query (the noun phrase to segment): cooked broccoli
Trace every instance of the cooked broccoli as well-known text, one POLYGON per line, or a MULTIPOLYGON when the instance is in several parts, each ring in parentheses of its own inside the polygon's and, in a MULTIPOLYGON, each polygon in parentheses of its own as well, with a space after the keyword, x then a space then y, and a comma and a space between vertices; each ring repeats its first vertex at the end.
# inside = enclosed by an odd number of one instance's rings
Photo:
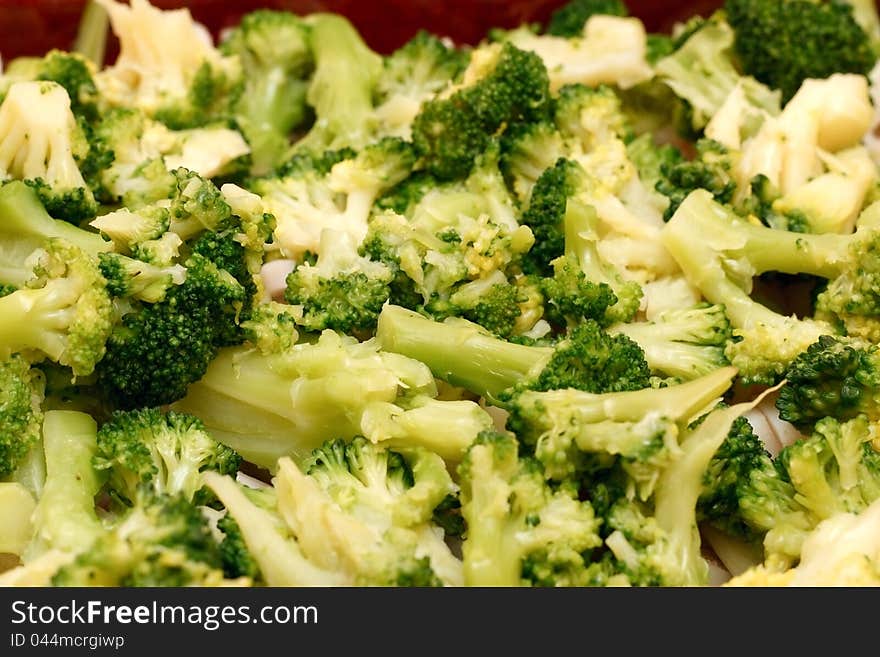
POLYGON ((616 324, 609 327, 608 331, 614 335, 626 335, 644 350, 646 360, 653 373, 685 380, 696 378, 728 364, 725 349, 732 336, 729 321, 721 305, 701 304, 694 308, 677 310, 669 310, 659 313, 651 322, 637 322, 616 324))
POLYGON ((308 118, 306 94, 313 65, 309 31, 303 19, 290 12, 263 9, 245 14, 239 23, 223 40, 222 51, 228 55, 237 55, 241 63, 244 82, 244 88, 234 107, 235 117, 251 148, 251 174, 264 175, 276 167, 289 148, 292 131, 308 118))
POLYGON ((574 37, 582 35, 587 20, 594 15, 628 16, 628 10, 623 0, 572 0, 552 13, 546 28, 547 33, 555 36, 574 37))
POLYGON ((660 166, 661 177, 656 184, 656 189, 670 200, 669 205, 664 213, 664 219, 668 221, 691 192, 698 189, 708 190, 716 201, 723 204, 731 204, 737 191, 736 172, 736 155, 723 145, 713 140, 704 138, 699 140, 696 145, 696 155, 694 159, 683 161, 671 161, 660 166))
POLYGON ((0 478, 4 478, 13 473, 26 459, 30 451, 41 439, 43 416, 42 404, 45 393, 45 382, 40 372, 32 367, 28 360, 15 354, 0 361, 0 478))
POLYGON ((540 464, 520 454, 516 437, 488 430, 480 434, 468 451, 458 470, 461 481, 462 514, 468 524, 462 547, 465 584, 469 586, 517 586, 528 584, 547 586, 578 585, 589 562, 590 551, 603 543, 598 534, 599 523, 589 502, 579 501, 576 492, 565 486, 554 489, 546 481, 540 464))
POLYGON ((64 87, 70 100, 70 108, 74 115, 90 122, 95 120, 99 115, 101 108, 100 98, 94 79, 96 68, 94 64, 81 55, 75 53, 58 50, 52 50, 43 57, 40 63, 36 79, 54 82, 64 87))
POLYGON ((281 456, 288 455, 299 463, 326 440, 361 435, 395 449, 422 446, 456 462, 478 432, 492 425, 491 417, 472 400, 440 401, 435 380, 427 366, 406 356, 380 350, 376 340, 364 341, 328 330, 322 332, 316 343, 302 342, 277 353, 263 354, 248 345, 222 350, 199 381, 190 386, 187 396, 173 407, 200 418, 214 437, 238 451, 246 459, 272 470, 281 456))
POLYGON ((520 203, 525 207, 529 206, 534 187, 543 173, 552 167, 561 158, 566 156, 572 147, 563 136, 554 122, 550 120, 514 124, 506 130, 501 141, 502 154, 501 159, 501 166, 505 176, 520 203))
POLYGON ((93 466, 100 472, 107 472, 109 492, 116 498, 131 503, 139 500, 146 494, 181 496, 192 503, 202 486, 201 473, 208 469, 223 474, 236 474, 241 460, 235 451, 217 441, 209 434, 200 420, 191 416, 173 411, 165 412, 157 408, 140 408, 133 411, 117 411, 99 430, 97 436, 97 451, 93 466))
POLYGON ((509 342, 494 336, 477 324, 457 318, 436 322, 401 307, 386 305, 380 314, 376 336, 383 349, 416 359, 426 364, 437 377, 497 402, 512 389, 554 390, 568 387, 595 392, 635 390, 649 386, 649 370, 642 351, 635 342, 624 336, 611 337, 594 322, 587 322, 575 328, 553 347, 530 346, 509 342))
POLYGON ((248 549, 240 527, 231 514, 226 514, 217 521, 217 529, 222 533, 223 537, 219 545, 220 557, 225 577, 230 578, 246 577, 257 584, 263 580, 258 563, 248 549))
POLYGON ((775 89, 781 90, 784 102, 790 100, 807 78, 822 79, 837 73, 854 73, 867 74, 875 63, 876 56, 869 36, 855 20, 852 6, 845 2, 812 2, 804 0, 727 0, 724 5, 725 15, 734 32, 733 46, 737 61, 746 73, 775 89))
POLYGON ((71 110, 70 100, 64 87, 54 82, 46 81, 13 83, 0 106, 0 140, 4 145, 0 158, 0 178, 21 180, 33 187, 51 215, 75 223, 96 215, 97 205, 93 194, 83 177, 78 164, 88 156, 89 145, 71 110))
POLYGON ((179 285, 185 280, 186 269, 180 265, 161 267, 116 253, 103 253, 99 255, 100 270, 106 280, 107 290, 114 297, 139 299, 151 303, 156 303, 164 300, 168 289, 175 285, 179 285))
MULTIPOLYGON (((472 168, 475 159, 490 143, 491 135, 504 125, 520 120, 533 120, 547 115, 550 105, 550 94, 546 67, 537 55, 521 50, 510 44, 485 46, 481 55, 486 61, 480 60, 481 77, 469 84, 467 73, 462 87, 446 98, 435 98, 423 104, 412 125, 413 142, 427 170, 441 180, 451 180, 466 177, 472 168)), ((472 68, 477 54, 472 54, 472 68)))

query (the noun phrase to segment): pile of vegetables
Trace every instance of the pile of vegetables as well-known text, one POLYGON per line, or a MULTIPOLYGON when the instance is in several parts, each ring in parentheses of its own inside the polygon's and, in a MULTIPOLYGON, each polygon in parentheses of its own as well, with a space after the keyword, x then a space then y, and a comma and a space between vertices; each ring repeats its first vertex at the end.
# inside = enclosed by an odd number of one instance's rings
POLYGON ((0 586, 751 586, 880 585, 880 148, 877 144, 880 24, 873 1, 729 0, 716 12, 654 35, 617 0, 572 0, 546 24, 494 30, 476 45, 461 45, 423 31, 388 56, 375 53, 342 15, 255 10, 215 42, 185 9, 159 11, 145 0, 101 0, 84 15, 76 48, 5 62, 0 87, 0 586), (108 21, 121 46, 114 63, 103 61, 108 21))

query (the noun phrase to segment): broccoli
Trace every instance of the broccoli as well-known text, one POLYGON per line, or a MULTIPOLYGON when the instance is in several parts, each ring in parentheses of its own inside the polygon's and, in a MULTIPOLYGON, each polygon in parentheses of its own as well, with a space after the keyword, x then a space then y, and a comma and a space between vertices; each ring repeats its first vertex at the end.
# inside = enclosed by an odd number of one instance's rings
POLYGON ((785 372, 786 385, 781 389, 776 404, 780 418, 804 429, 808 429, 815 423, 825 417, 832 417, 842 422, 863 414, 873 420, 880 416, 875 405, 875 391, 880 381, 875 364, 877 360, 877 346, 856 339, 827 336, 822 337, 792 360, 785 372))
POLYGON ((0 481, 0 516, 4 529, 3 533, 0 537, 0 553, 19 556, 27 547, 33 531, 31 519, 36 505, 34 497, 25 486, 17 482, 10 482, 0 481))
POLYGON ((219 545, 212 534, 207 520, 199 509, 183 496, 159 496, 143 502, 126 513, 108 530, 98 537, 89 550, 79 552, 72 561, 62 566, 52 577, 52 585, 62 587, 87 586, 158 587, 206 586, 250 583, 248 579, 225 582, 219 545))
POLYGON ((136 0, 129 5, 111 0, 98 0, 102 7, 107 11, 113 31, 119 39, 119 54, 114 64, 101 70, 96 77, 96 84, 110 105, 136 108, 176 129, 193 128, 230 116, 230 105, 241 92, 241 66, 237 57, 224 57, 205 36, 204 31, 193 19, 188 9, 164 10, 154 7, 146 0, 136 0))
POLYGON ((376 83, 377 105, 375 112, 380 134, 410 139, 412 123, 424 102, 429 100, 457 79, 466 66, 468 57, 466 50, 448 46, 438 37, 421 30, 411 39, 383 60, 383 70, 376 83))
POLYGON ((224 535, 219 545, 220 557, 225 577, 232 579, 242 577, 246 577, 256 583, 262 582, 262 577, 259 565, 255 558, 249 551, 240 527, 231 514, 226 514, 217 521, 217 528, 224 535))
POLYGON ((572 0, 565 5, 558 9, 554 10, 546 27, 546 32, 554 36, 573 37, 582 35, 587 20, 593 15, 628 16, 628 10, 623 0, 572 0))
POLYGON ((298 340, 299 334, 296 328, 301 319, 298 309, 287 304, 270 301, 255 306, 247 319, 241 322, 241 328, 247 341, 258 349, 262 354, 280 353, 292 347, 298 340))
POLYGON ((88 122, 92 122, 99 116, 101 108, 101 101, 94 79, 96 68, 93 63, 80 54, 58 50, 51 50, 41 60, 36 79, 54 82, 62 86, 67 92, 70 102, 70 108, 74 115, 88 122))
POLYGON ((668 221, 691 192, 698 189, 708 190, 717 202, 723 204, 731 204, 737 191, 736 172, 736 155, 721 143, 704 137, 696 143, 696 157, 692 160, 668 162, 661 166, 660 172, 662 177, 657 181, 656 189, 669 199, 669 204, 664 213, 664 220, 668 221))
POLYGON ((96 215, 97 205, 93 194, 83 177, 78 164, 88 156, 89 145, 70 108, 70 99, 62 85, 49 81, 13 83, 0 106, 0 140, 4 145, 0 158, 0 178, 21 180, 33 187, 50 214, 75 224, 96 215))
POLYGON ((346 148, 360 149, 374 140, 376 125, 373 102, 383 65, 381 56, 371 50, 351 23, 341 15, 325 13, 313 13, 304 20, 310 32, 310 45, 315 67, 307 90, 306 101, 313 109, 315 117, 313 125, 305 135, 293 143, 292 153, 321 152, 346 148))
MULTIPOLYGON (((487 61, 479 60, 482 76, 469 84, 463 81, 463 86, 448 97, 431 99, 423 104, 412 125, 413 142, 427 170, 441 180, 452 180, 466 177, 473 166, 475 157, 485 150, 490 143, 491 135, 504 125, 521 120, 529 121, 548 115, 550 104, 550 94, 546 68, 538 56, 533 53, 523 51, 510 44, 486 46, 481 55, 487 61)), ((473 53, 471 67, 477 54, 473 53)))
POLYGON ((401 307, 386 305, 380 314, 376 337, 383 349, 416 359, 430 367, 435 376, 497 403, 509 394, 509 389, 553 390, 568 387, 595 392, 636 390, 649 386, 649 370, 642 351, 635 342, 624 336, 611 337, 594 322, 586 322, 575 328, 553 347, 531 346, 508 342, 492 335, 477 324, 457 318, 436 322, 401 307))
POLYGON ((673 53, 661 59, 655 65, 656 72, 677 95, 689 103, 693 128, 700 131, 721 108, 730 95, 738 88, 752 106, 762 109, 772 115, 779 114, 780 94, 771 90, 753 78, 741 76, 730 56, 736 36, 730 25, 722 20, 716 18, 696 23, 691 31, 673 53))
POLYGON ((522 206, 529 207, 533 189, 543 173, 552 167, 560 158, 564 157, 573 149, 573 145, 564 137, 554 122, 549 120, 521 123, 508 127, 501 139, 501 167, 507 181, 522 206))
POLYGON ((349 234, 356 248, 367 234, 369 216, 373 203, 383 193, 407 177, 415 163, 415 155, 411 145, 397 138, 386 138, 334 163, 317 161, 311 166, 301 166, 280 177, 257 180, 252 186, 252 190, 261 196, 267 211, 276 216, 277 225, 273 236, 285 256, 300 260, 305 252, 319 253, 322 230, 331 229, 349 234))
POLYGON ((411 358, 380 350, 376 339, 364 341, 326 329, 314 343, 302 342, 277 353, 262 354, 248 345, 222 350, 199 381, 190 386, 186 397, 173 405, 173 409, 200 417, 215 438, 234 448, 246 459, 272 470, 281 456, 288 455, 300 464, 326 440, 364 435, 373 442, 382 443, 394 449, 422 446, 456 462, 478 432, 492 425, 491 417, 475 402, 466 400, 439 401, 436 383, 427 366, 411 358))
POLYGON ((235 332, 238 314, 245 300, 245 289, 228 273, 198 254, 193 254, 183 264, 186 269, 186 277, 183 283, 168 289, 162 302, 135 304, 113 328, 107 341, 106 354, 96 368, 97 384, 107 397, 122 408, 128 409, 169 403, 184 396, 189 385, 201 378, 209 364, 231 333, 235 332))
POLYGON ((115 251, 122 253, 137 253, 143 244, 161 239, 169 232, 171 223, 169 210, 165 206, 143 206, 135 211, 124 207, 96 217, 89 225, 111 240, 115 251))
POLYGON ((116 498, 129 503, 139 501, 146 494, 180 496, 189 501, 201 499, 197 495, 202 487, 201 473, 209 469, 224 474, 236 474, 241 458, 235 451, 217 441, 209 434, 200 420, 188 415, 172 411, 166 413, 157 408, 141 408, 136 410, 115 412, 106 423, 102 425, 97 435, 97 451, 93 465, 98 472, 107 472, 109 492, 116 498))
POLYGON ((37 250, 32 258, 34 277, 26 286, 0 299, 0 352, 4 359, 17 352, 31 351, 71 368, 75 376, 88 376, 105 354, 105 344, 113 326, 113 309, 105 280, 96 261, 76 247, 61 240, 50 240, 43 249, 37 250))
POLYGON ((611 325, 607 330, 613 335, 626 335, 644 350, 646 360, 653 373, 685 380, 696 378, 728 364, 724 349, 732 338, 729 321, 725 314, 723 306, 703 303, 693 308, 678 310, 667 310, 660 313, 651 322, 636 322, 611 325))
POLYGON ((12 474, 27 458, 30 451, 40 441, 43 419, 42 401, 45 395, 45 382, 40 372, 32 367, 28 360, 16 354, 0 361, 0 478, 4 478, 12 474))
POLYGON ((829 417, 817 422, 812 435, 783 449, 775 460, 751 471, 749 479, 742 483, 738 491, 740 508, 743 518, 757 531, 764 533, 765 563, 776 570, 787 568, 799 560, 804 539, 820 522, 842 513, 859 513, 880 497, 880 454, 874 445, 874 433, 866 416, 858 415, 845 422, 829 417))
POLYGON ((106 281, 108 292, 115 297, 139 299, 151 303, 157 303, 164 299, 169 288, 183 283, 186 275, 186 269, 180 265, 160 267, 116 253, 101 253, 98 258, 101 272, 106 281))
POLYGON ((792 98, 806 79, 824 79, 835 73, 851 73, 868 74, 876 59, 870 37, 855 20, 852 6, 844 2, 811 2, 804 0, 727 0, 724 6, 726 18, 734 32, 733 48, 738 63, 746 73, 773 88, 781 91, 784 103, 792 98))
MULTIPOLYGON (((870 307, 872 278, 870 267, 875 233, 869 229, 852 235, 807 235, 777 230, 754 224, 738 217, 730 210, 715 202, 707 190, 696 190, 690 194, 667 225, 662 236, 663 242, 676 259, 691 282, 698 287, 709 302, 723 305, 734 329, 734 341, 727 346, 726 354, 746 382, 772 382, 782 377, 789 363, 822 335, 833 335, 839 331, 818 312, 815 319, 782 316, 749 296, 752 276, 771 271, 793 274, 800 273, 831 279, 828 288, 820 296, 820 306, 828 309, 825 316, 831 319, 842 299, 853 300, 853 287, 863 289, 864 306, 870 307)), ((856 322, 864 319, 863 309, 852 304, 839 319, 846 321, 848 311, 856 322)))
POLYGON ((652 388, 596 393, 574 389, 524 390, 513 396, 505 405, 510 413, 508 426, 545 466, 548 477, 561 480, 574 474, 584 466, 584 460, 578 452, 608 453, 624 457, 632 477, 638 478, 640 472, 647 469, 646 484, 650 490, 654 483, 657 467, 668 465, 677 453, 679 424, 687 421, 728 389, 736 370, 728 366, 686 383, 656 389, 652 388))
POLYGON ((303 19, 288 11, 257 10, 246 14, 235 28, 224 38, 221 48, 224 54, 237 55, 241 63, 244 81, 244 88, 234 107, 234 114, 251 148, 251 175, 265 175, 277 166, 289 148, 292 131, 302 124, 308 117, 306 98, 308 79, 314 64, 312 56, 309 31, 303 19))
POLYGON ((469 449, 458 469, 461 485, 462 514, 468 524, 462 547, 465 584, 471 586, 518 586, 529 583, 546 586, 576 585, 587 567, 590 551, 603 543, 598 534, 598 521, 589 502, 581 502, 574 491, 564 486, 554 490, 545 480, 540 463, 520 455, 516 437, 488 430, 480 434, 469 449))

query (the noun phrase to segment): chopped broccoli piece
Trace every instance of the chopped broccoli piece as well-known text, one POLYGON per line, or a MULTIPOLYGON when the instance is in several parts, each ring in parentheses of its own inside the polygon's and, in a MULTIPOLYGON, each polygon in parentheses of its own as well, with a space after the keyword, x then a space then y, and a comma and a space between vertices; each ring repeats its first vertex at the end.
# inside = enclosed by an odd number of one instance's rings
POLYGON ((587 21, 593 15, 627 16, 629 12, 623 0, 572 0, 565 5, 553 12, 547 25, 546 32, 554 36, 573 37, 582 35, 587 21))
POLYGON ((41 439, 43 416, 42 404, 45 394, 45 382, 40 372, 32 367, 28 361, 19 355, 13 355, 8 358, 0 361, 0 478, 4 478, 13 473, 26 459, 30 451, 41 439))

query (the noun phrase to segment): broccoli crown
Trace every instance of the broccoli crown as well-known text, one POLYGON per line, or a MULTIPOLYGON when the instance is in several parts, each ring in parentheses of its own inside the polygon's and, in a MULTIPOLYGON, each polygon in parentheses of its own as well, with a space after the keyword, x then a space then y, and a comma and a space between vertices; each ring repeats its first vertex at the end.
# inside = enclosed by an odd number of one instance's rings
POLYGON ((193 254, 184 264, 187 271, 185 281, 169 290, 162 302, 142 304, 123 316, 108 339, 106 355, 97 367, 97 383, 113 401, 124 408, 161 405, 184 397, 189 384, 201 378, 223 341, 230 333, 245 299, 244 289, 231 275, 198 254, 193 254))
POLYGON ((0 298, 0 352, 10 353, 33 350, 62 365, 69 366, 76 376, 86 376, 92 373, 105 352, 105 344, 112 328, 113 312, 112 303, 97 261, 73 245, 58 239, 51 239, 42 250, 35 252, 34 277, 26 287, 0 298))
POLYGON ((246 577, 255 582, 260 582, 261 576, 259 565, 248 549, 240 527, 232 515, 226 514, 217 521, 217 529, 224 535, 219 545, 220 558, 224 574, 227 578, 232 579, 246 577))
POLYGON ((380 100, 387 100, 399 95, 408 98, 419 99, 436 94, 458 77, 467 64, 468 55, 465 50, 447 46, 440 38, 424 30, 420 30, 415 36, 383 60, 384 69, 377 83, 377 90, 380 100))
POLYGON ((782 419, 805 429, 825 417, 833 417, 841 421, 849 420, 862 413, 874 418, 878 416, 876 405, 876 392, 880 383, 877 349, 874 345, 850 339, 827 336, 822 336, 792 361, 784 373, 787 383, 780 391, 776 406, 782 419))
POLYGON ((102 274, 107 282, 107 290, 113 297, 135 298, 154 303, 163 300, 167 291, 171 286, 181 284, 185 277, 185 270, 182 266, 160 267, 115 253, 101 253, 99 257, 99 264, 102 274))
POLYGON ((439 181, 429 173, 422 171, 416 171, 378 198, 375 204, 376 210, 389 210, 402 215, 411 216, 414 209, 427 193, 440 185, 439 181))
POLYGON ((448 180, 465 177, 473 166, 475 157, 486 149, 492 135, 504 124, 520 120, 533 120, 547 113, 550 102, 549 82, 546 69, 540 57, 534 53, 520 50, 506 42, 501 48, 494 66, 490 72, 471 85, 458 90, 450 98, 434 99, 424 104, 413 122, 412 131, 414 145, 422 157, 427 170, 439 179, 448 180))
POLYGON ((553 121, 545 120, 518 123, 507 127, 501 139, 501 167, 506 180, 515 193, 519 201, 524 207, 528 206, 535 184, 542 174, 556 163, 567 151, 566 141, 553 121))
POLYGON ((171 221, 171 230, 179 235, 185 241, 205 231, 214 231, 227 226, 231 219, 232 212, 222 193, 213 182, 202 177, 196 172, 180 167, 172 172, 176 182, 169 209, 171 221))
POLYGON ((220 586, 224 579, 221 550, 212 533, 206 517, 184 496, 162 495, 143 500, 129 511, 110 529, 100 536, 90 549, 80 553, 53 576, 52 585, 59 586, 181 587, 186 586, 220 586))
POLYGON ((564 486, 554 490, 545 479, 541 465, 534 460, 521 456, 516 438, 510 434, 488 431, 480 434, 470 448, 458 468, 462 488, 461 493, 462 512, 468 528, 462 545, 465 583, 472 586, 514 586, 525 585, 554 586, 577 585, 588 566, 590 551, 603 543, 598 534, 599 523, 589 502, 580 501, 574 491, 564 486))
POLYGON ((42 428, 42 403, 45 392, 45 382, 39 371, 32 368, 29 362, 18 354, 0 361, 0 479, 12 474, 23 461, 33 445, 40 439, 42 428))
POLYGON ((75 116, 80 117, 87 121, 93 121, 98 117, 100 100, 98 91, 93 78, 93 64, 82 55, 58 50, 52 50, 44 56, 40 64, 37 79, 51 81, 61 85, 67 92, 70 99, 70 107, 75 116))
POLYGON ((740 501, 743 483, 748 481, 753 471, 769 467, 770 456, 761 440, 755 433, 747 418, 741 417, 735 420, 731 429, 724 441, 715 453, 703 477, 703 486, 697 506, 698 520, 707 522, 730 535, 755 540, 757 530, 749 525, 742 516, 740 501))
POLYGON ((241 322, 241 328, 246 338, 264 354, 284 352, 297 342, 298 336, 297 325, 301 318, 294 308, 286 304, 271 301, 255 306, 249 317, 241 322))
POLYGON ((109 471, 108 486, 113 495, 130 502, 138 500, 145 494, 144 489, 155 495, 179 495, 192 502, 202 487, 200 473, 209 469, 224 474, 235 474, 242 459, 236 452, 212 438, 200 420, 192 416, 174 411, 164 412, 157 408, 141 408, 133 411, 118 411, 99 429, 97 439, 98 451, 94 461, 96 469, 109 471))
POLYGON ((845 2, 812 2, 804 0, 727 0, 724 6, 726 18, 735 31, 734 50, 738 61, 745 72, 775 89, 781 90, 785 101, 791 98, 807 78, 825 79, 835 73, 868 73, 876 60, 870 38, 854 18, 852 5, 845 2))
POLYGON ((664 212, 664 220, 668 221, 688 195, 696 189, 708 190, 718 203, 729 204, 732 200, 737 187, 734 177, 735 162, 732 154, 724 145, 704 137, 697 142, 697 154, 693 160, 664 162, 660 168, 661 177, 656 184, 656 189, 670 200, 670 204, 664 212))
POLYGON ((375 327, 378 315, 390 294, 386 277, 372 277, 361 271, 344 272, 330 278, 315 277, 308 274, 308 268, 300 267, 288 276, 284 299, 290 304, 303 306, 303 315, 299 323, 305 328, 312 331, 329 329, 347 332, 367 330, 375 327))
POLYGON ((562 256, 553 260, 553 277, 540 279, 540 289, 544 296, 544 316, 551 324, 564 327, 586 320, 596 321, 603 325, 607 325, 610 318, 606 316, 607 311, 617 303, 617 298, 612 289, 607 283, 601 282, 597 283, 589 280, 574 258, 562 256))
POLYGON ((565 243, 564 218, 568 199, 578 189, 581 171, 579 165, 569 160, 560 159, 542 173, 535 183, 528 206, 521 219, 522 223, 530 227, 535 237, 535 243, 522 260, 523 271, 544 276, 552 276, 554 272, 551 263, 565 253, 565 243))
POLYGON ((553 12, 546 27, 546 32, 552 35, 566 37, 575 37, 583 34, 585 24, 590 17, 596 15, 627 16, 629 12, 623 0, 572 0, 553 12))

